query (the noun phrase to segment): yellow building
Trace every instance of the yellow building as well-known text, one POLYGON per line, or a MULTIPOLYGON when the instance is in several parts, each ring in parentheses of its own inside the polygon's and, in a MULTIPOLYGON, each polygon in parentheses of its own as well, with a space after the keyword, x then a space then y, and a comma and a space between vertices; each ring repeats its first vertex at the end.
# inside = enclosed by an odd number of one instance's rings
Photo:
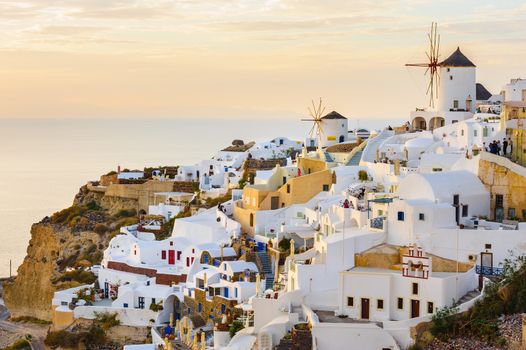
POLYGON ((519 219, 526 222, 526 168, 512 162, 506 158, 484 152, 481 156, 479 163, 479 177, 491 195, 490 211, 490 219, 500 221, 504 219, 513 220, 519 219))
POLYGON ((526 120, 526 101, 515 101, 511 102, 504 102, 501 118, 501 127, 506 129, 506 137, 511 138, 513 147, 512 146, 511 160, 523 166, 526 166, 526 130, 524 129, 526 120))
POLYGON ((306 175, 296 176, 286 178, 283 173, 284 168, 277 167, 274 171, 273 175, 263 184, 247 185, 243 190, 242 199, 235 204, 234 209, 234 219, 241 224, 243 231, 252 235, 257 232, 256 212, 262 210, 274 210, 296 204, 305 203, 321 191, 328 191, 335 179, 332 171, 326 168, 325 163, 320 161, 310 162, 300 162, 300 173, 306 175), (305 171, 301 170, 302 166, 306 166, 305 171), (280 183, 280 179, 287 180, 280 183))

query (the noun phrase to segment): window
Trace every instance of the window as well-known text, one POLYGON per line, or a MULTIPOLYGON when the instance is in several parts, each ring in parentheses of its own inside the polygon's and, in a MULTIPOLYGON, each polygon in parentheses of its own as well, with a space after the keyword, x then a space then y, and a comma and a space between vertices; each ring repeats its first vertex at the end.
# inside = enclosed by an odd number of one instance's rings
POLYGON ((440 172, 444 170, 441 168, 435 167, 437 168, 432 168, 432 171, 435 172, 440 172))
POLYGON ((447 72, 450 72, 450 68, 447 68, 447 72))
POLYGON ((428 302, 427 305, 427 311, 430 315, 431 314, 434 312, 434 303, 432 302, 428 302))
POLYGON ((400 311, 401 310, 405 307, 404 306, 403 298, 400 298, 400 296, 397 300, 397 307, 400 311))
POLYGON ((384 306, 384 300, 382 299, 378 299, 377 302, 377 309, 382 310, 383 310, 384 306))
POLYGON ((514 219, 516 216, 515 208, 508 208, 508 218, 510 219, 514 219))
POLYGON ((347 297, 347 306, 352 307, 354 307, 354 298, 352 297, 347 297))
POLYGON ((501 195, 497 194, 495 198, 495 203, 496 207, 503 207, 503 195, 501 195))
POLYGON ((476 130, 474 130, 474 137, 477 137, 478 131, 476 130))
POLYGON ((226 312, 226 306, 225 304, 221 304, 221 314, 225 314, 226 312))
POLYGON ((191 308, 187 308, 187 314, 190 315, 191 315, 191 308))
POLYGON ((323 191, 329 191, 329 185, 328 184, 324 184, 323 187, 323 191))
MULTIPOLYGON (((454 109, 458 109, 459 107, 459 102, 458 100, 454 100, 453 103, 453 107, 454 109)), ((451 79, 452 81, 452 76, 451 79)))
POLYGON ((151 301, 152 304, 156 304, 156 299, 154 298, 152 298, 151 301))
POLYGON ((404 221, 404 213, 403 211, 399 211, 397 214, 398 221, 404 221))
POLYGON ((488 129, 489 128, 485 127, 483 129, 483 137, 488 137, 488 129))
POLYGON ((198 312, 202 312, 202 303, 198 303, 198 312))
POLYGON ((419 213, 419 219, 420 221, 424 221, 425 219, 425 214, 423 213, 419 213))
POLYGON ((383 210, 378 210, 378 216, 383 216, 384 212, 383 214, 383 210))
POLYGON ((290 193, 290 184, 287 184, 286 187, 287 193, 290 193))
POLYGON ((252 213, 250 213, 249 222, 249 224, 252 228, 254 225, 254 214, 252 213))
POLYGON ((412 283, 412 294, 414 295, 418 295, 418 283, 412 283))
POLYGON ((462 205, 462 217, 467 217, 468 215, 468 205, 462 205))
POLYGON ((127 303, 123 303, 123 307, 126 308, 130 307, 129 306, 129 304, 127 303))
POLYGON ((164 250, 163 249, 161 253, 161 257, 164 261, 166 258, 166 251, 164 250))
POLYGON ((485 244, 485 249, 492 249, 492 244, 485 244))
POLYGON ((450 80, 453 80, 453 76, 451 75, 449 76, 450 80))
POLYGON ((464 136, 464 129, 461 129, 461 136, 464 136))

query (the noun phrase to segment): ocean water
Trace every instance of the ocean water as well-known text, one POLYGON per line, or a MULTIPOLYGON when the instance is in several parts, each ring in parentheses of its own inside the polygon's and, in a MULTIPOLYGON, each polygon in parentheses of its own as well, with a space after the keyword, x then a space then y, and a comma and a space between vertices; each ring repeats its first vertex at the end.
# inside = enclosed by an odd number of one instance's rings
MULTIPOLYGON (((242 120, 192 119, 67 119, 26 119, 22 120, 0 119, 0 277, 9 276, 9 262, 12 261, 13 275, 25 256, 32 223, 40 221, 44 217, 70 205, 79 188, 89 180, 97 180, 101 174, 116 169, 118 164, 123 168, 141 168, 149 166, 191 164, 210 157, 218 150, 230 144, 233 139, 242 139, 246 142, 266 140, 282 135, 303 141, 309 129, 309 125, 291 117, 277 120, 247 119, 242 120)), ((370 119, 361 119, 358 126, 374 129, 382 128, 388 124, 399 125, 404 120, 370 119)), ((350 119, 349 128, 355 128, 358 123, 350 119)))

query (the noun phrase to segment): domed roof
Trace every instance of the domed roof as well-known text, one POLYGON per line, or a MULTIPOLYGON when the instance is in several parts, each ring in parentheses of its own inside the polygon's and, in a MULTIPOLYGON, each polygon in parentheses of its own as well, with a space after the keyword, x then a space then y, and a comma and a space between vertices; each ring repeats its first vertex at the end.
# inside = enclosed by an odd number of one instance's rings
POLYGON ((418 137, 409 140, 405 142, 405 147, 410 148, 426 148, 433 144, 434 142, 433 138, 423 137, 418 137))
POLYGON ((348 119, 337 112, 335 111, 333 111, 329 113, 321 118, 322 119, 348 119))
POLYGON ((457 50, 451 54, 448 58, 441 62, 439 65, 445 67, 476 67, 474 63, 470 60, 460 51, 459 47, 457 47, 457 50))

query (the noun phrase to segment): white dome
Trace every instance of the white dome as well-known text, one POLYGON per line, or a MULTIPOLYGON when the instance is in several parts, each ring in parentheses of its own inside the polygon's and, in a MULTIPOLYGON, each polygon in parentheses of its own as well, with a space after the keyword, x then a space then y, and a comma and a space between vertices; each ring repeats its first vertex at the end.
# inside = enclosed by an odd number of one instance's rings
POLYGON ((435 141, 431 138, 425 137, 419 137, 411 139, 405 142, 404 146, 409 149, 412 148, 426 148, 433 144, 434 142, 435 141))

